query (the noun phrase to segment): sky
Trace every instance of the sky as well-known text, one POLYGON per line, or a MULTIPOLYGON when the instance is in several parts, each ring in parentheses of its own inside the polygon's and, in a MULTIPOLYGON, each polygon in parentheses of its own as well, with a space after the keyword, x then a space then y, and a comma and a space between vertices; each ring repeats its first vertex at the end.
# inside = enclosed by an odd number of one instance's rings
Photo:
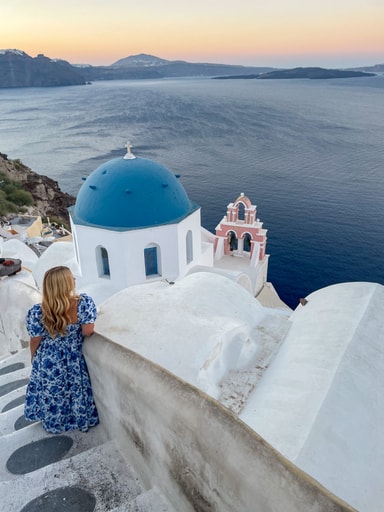
POLYGON ((193 0, 143 0, 133 3, 126 0, 67 0, 61 3, 48 0, 13 0, 0 5, 1 28, 0 35, 0 49, 12 48, 22 50, 33 57, 42 52, 46 57, 66 59, 73 64, 109 65, 124 57, 144 53, 170 60, 185 60, 191 62, 205 62, 280 67, 310 66, 349 67, 384 63, 384 0, 193 0))

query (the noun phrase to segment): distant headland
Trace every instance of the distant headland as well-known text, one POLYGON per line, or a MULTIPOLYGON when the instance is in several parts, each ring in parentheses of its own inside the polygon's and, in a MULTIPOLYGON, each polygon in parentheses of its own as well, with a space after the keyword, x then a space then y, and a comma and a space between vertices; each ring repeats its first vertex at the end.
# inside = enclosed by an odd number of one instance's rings
POLYGON ((111 80, 156 79, 173 77, 206 76, 206 77, 255 73, 264 73, 275 69, 271 67, 264 67, 233 65, 201 63, 191 63, 183 61, 170 61, 150 55, 142 54, 132 56, 121 59, 109 66, 73 65, 64 60, 51 59, 41 54, 34 58, 17 49, 0 50, 0 88, 27 87, 45 87, 89 84, 94 81, 111 80))
POLYGON ((364 77, 369 77, 377 75, 374 73, 360 71, 350 70, 326 69, 318 67, 297 67, 299 68, 277 70, 259 74, 227 76, 214 77, 217 79, 240 79, 238 78, 247 79, 328 79, 341 78, 364 77))
POLYGON ((0 50, 0 88, 31 87, 45 87, 89 84, 95 81, 110 80, 158 79, 165 78, 192 77, 196 76, 223 79, 241 78, 250 79, 254 78, 261 79, 302 78, 318 79, 331 78, 343 78, 361 76, 371 76, 376 73, 384 73, 384 64, 379 64, 370 68, 361 68, 353 70, 324 69, 311 67, 290 69, 291 70, 268 67, 219 64, 209 63, 192 63, 180 60, 171 61, 151 55, 141 54, 125 57, 108 66, 74 65, 64 60, 49 58, 42 54, 32 57, 21 50, 13 49, 0 50))

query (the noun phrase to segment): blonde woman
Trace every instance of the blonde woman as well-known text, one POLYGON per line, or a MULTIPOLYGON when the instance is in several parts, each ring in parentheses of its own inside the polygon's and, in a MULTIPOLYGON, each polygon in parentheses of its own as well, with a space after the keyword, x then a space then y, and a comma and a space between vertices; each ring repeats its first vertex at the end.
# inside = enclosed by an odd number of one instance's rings
POLYGON ((30 346, 32 362, 30 381, 27 387, 24 415, 27 420, 33 421, 40 420, 47 432, 56 433, 71 430, 85 431, 99 422, 86 363, 82 353, 83 337, 93 335, 96 313, 96 307, 91 297, 86 294, 77 294, 75 290, 75 280, 69 268, 58 266, 47 271, 44 276, 42 302, 33 306, 27 313, 26 326, 30 337, 30 346))

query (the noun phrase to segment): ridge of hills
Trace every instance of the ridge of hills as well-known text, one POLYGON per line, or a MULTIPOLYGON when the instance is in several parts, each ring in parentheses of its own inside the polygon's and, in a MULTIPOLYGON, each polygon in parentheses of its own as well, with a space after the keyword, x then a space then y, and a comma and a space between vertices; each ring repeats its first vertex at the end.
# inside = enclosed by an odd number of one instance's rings
MULTIPOLYGON (((77 65, 61 59, 52 59, 42 54, 32 57, 23 51, 15 49, 0 50, 0 88, 27 87, 42 87, 76 85, 84 85, 93 81, 105 80, 144 79, 153 79, 201 76, 219 78, 223 77, 230 78, 234 77, 243 78, 279 78, 279 76, 270 76, 271 73, 286 73, 301 69, 306 70, 317 68, 295 68, 295 70, 281 70, 280 68, 208 63, 193 63, 181 60, 171 61, 143 53, 123 58, 107 66, 77 65)), ((384 63, 369 67, 356 68, 359 72, 370 71, 377 73, 384 72, 384 63)), ((345 70, 324 70, 328 73, 339 74, 345 73, 345 70)), ((318 78, 328 78, 325 76, 318 76, 318 78)))
POLYGON ((263 73, 275 69, 270 67, 263 67, 202 63, 191 63, 184 61, 171 61, 145 54, 141 54, 124 58, 108 66, 73 65, 64 60, 51 59, 41 54, 34 58, 19 50, 0 50, 0 88, 13 87, 39 87, 69 85, 83 85, 88 82, 102 80, 145 79, 157 79, 171 77, 204 76, 211 76, 233 74, 263 73))

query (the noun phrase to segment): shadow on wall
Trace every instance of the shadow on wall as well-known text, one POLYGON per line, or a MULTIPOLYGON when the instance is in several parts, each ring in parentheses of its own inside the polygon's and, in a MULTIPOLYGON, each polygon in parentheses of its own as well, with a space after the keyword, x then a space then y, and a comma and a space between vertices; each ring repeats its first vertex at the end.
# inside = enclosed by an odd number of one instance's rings
POLYGON ((95 333, 92 339, 85 342, 84 350, 101 421, 111 439, 116 439, 125 457, 132 465, 141 478, 143 486, 148 489, 156 486, 179 512, 218 510, 225 512, 252 510, 256 512, 270 510, 277 512, 321 512, 325 510, 335 512, 351 512, 355 510, 330 493, 317 482, 293 465, 222 405, 202 392, 137 354, 95 333))

